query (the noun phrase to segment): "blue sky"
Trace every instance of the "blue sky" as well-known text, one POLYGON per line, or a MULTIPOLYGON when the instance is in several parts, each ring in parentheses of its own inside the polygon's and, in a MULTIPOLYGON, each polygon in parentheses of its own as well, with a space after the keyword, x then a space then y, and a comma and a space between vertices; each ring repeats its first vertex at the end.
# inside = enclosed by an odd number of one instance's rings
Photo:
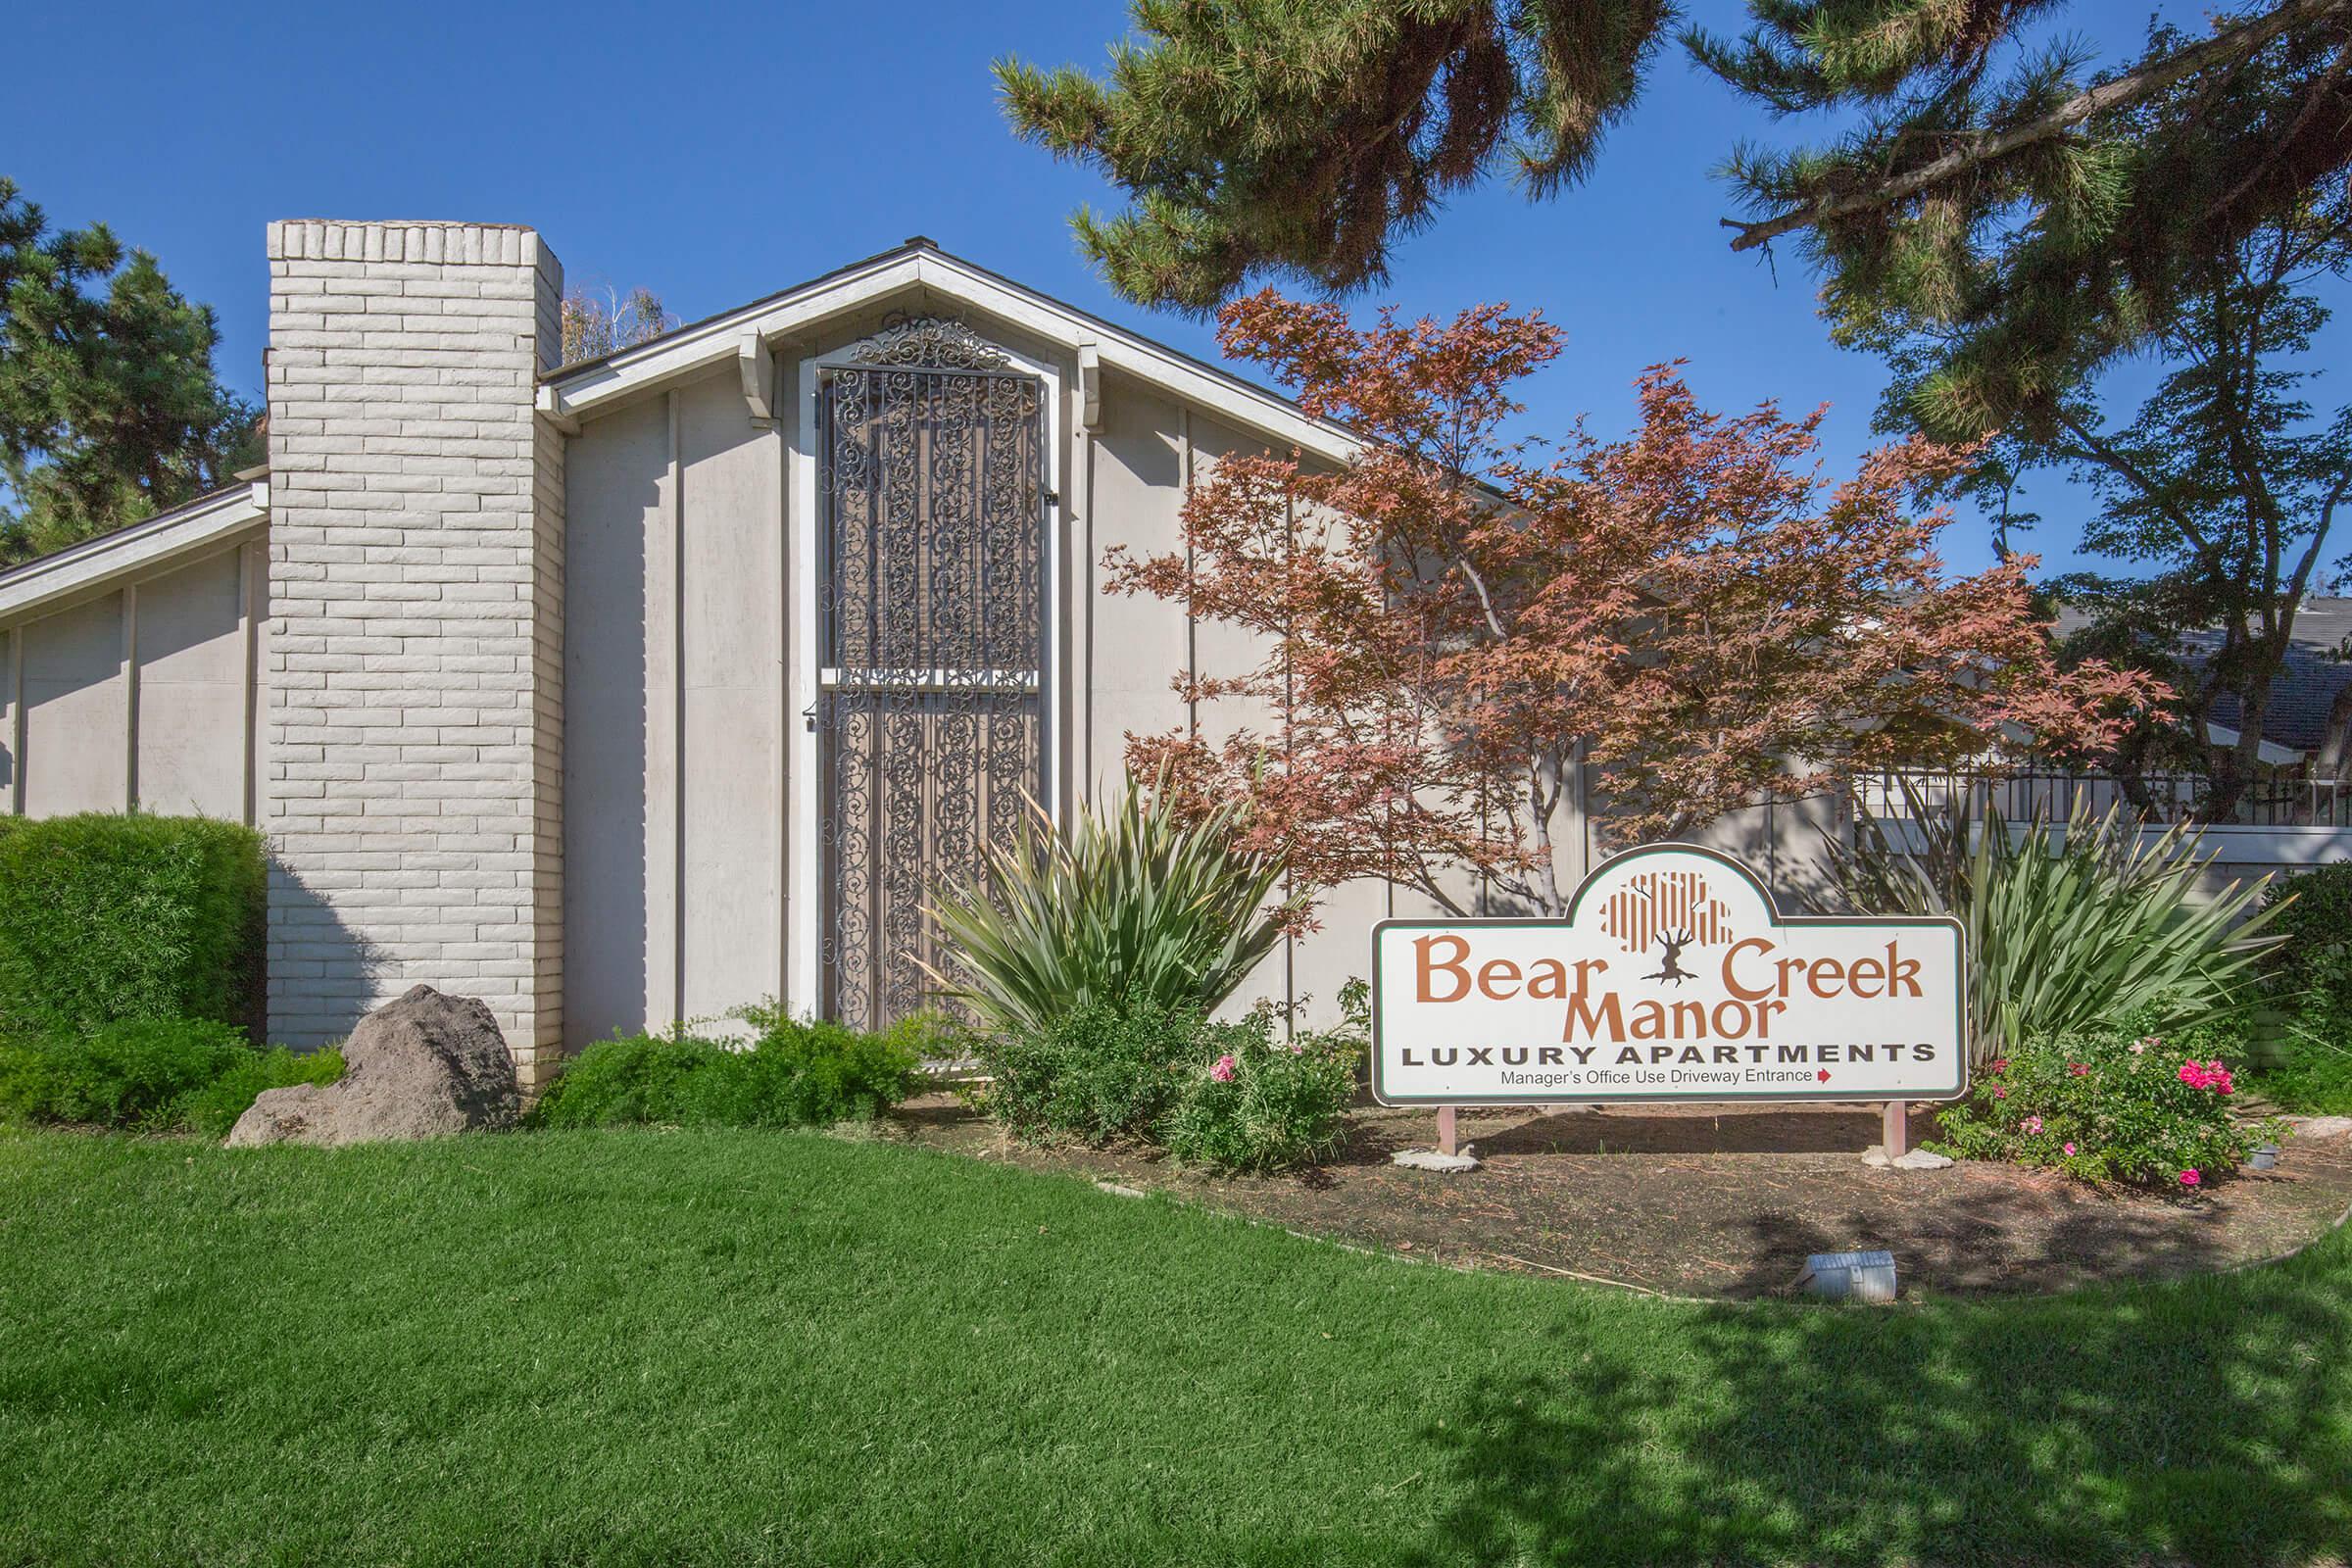
MULTIPOLYGON (((1115 200, 1094 176, 1012 140, 997 110, 987 64, 999 54, 1096 66, 1126 18, 1117 0, 993 6, 964 3, 699 5, 314 4, 202 8, 145 3, 21 9, 9 28, 22 57, 57 67, 16 74, 0 111, 0 165, 61 224, 105 219, 125 241, 156 252, 178 286, 220 311, 224 378, 258 396, 266 306, 263 223, 281 217, 455 219, 531 223, 547 235, 575 283, 651 286, 686 319, 721 310, 920 233, 992 269, 1199 354, 1216 353, 1207 325, 1118 302, 1075 254, 1065 217, 1080 202, 1115 200)), ((1841 465, 1863 448, 1884 377, 1875 360, 1832 348, 1813 309, 1815 281, 1788 253, 1778 264, 1731 254, 1717 221, 1732 206, 1709 172, 1753 117, 1669 54, 1642 106, 1615 134, 1596 178, 1567 198, 1535 207, 1501 183, 1457 201, 1434 228, 1402 245, 1391 283, 1367 297, 1441 316, 1488 298, 1540 309, 1569 331, 1569 353, 1530 389, 1531 425, 1557 430, 1583 411, 1605 435, 1632 416, 1631 379, 1650 362, 1686 356, 1700 395, 1717 408, 1830 403, 1829 452, 1841 465)), ((2149 5, 2080 0, 2071 24, 2127 43, 2145 25, 2149 5)), ((2046 479, 2034 500, 2050 518, 2036 546, 2058 564, 2082 506, 2046 479)), ((1948 550, 1957 564, 1987 560, 1983 528, 1965 520, 1948 550)), ((1693 20, 1727 29, 1740 20, 1735 7, 1694 3, 1693 20)), ((2156 9, 2194 24, 2198 10, 2174 1, 2156 9)))

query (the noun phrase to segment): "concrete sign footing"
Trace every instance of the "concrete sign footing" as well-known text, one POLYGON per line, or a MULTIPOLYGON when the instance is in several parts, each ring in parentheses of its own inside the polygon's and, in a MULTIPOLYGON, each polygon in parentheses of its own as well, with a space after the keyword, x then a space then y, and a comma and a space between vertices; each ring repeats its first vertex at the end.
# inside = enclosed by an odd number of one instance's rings
POLYGON ((1392 1157, 1392 1163, 1401 1167, 1446 1173, 1460 1173, 1479 1169, 1482 1163, 1471 1149, 1466 1147, 1457 1152, 1445 1152, 1433 1150, 1416 1149, 1397 1152, 1392 1157))
POLYGON ((1861 1155, 1863 1162, 1874 1167, 1912 1171, 1938 1170, 1950 1166, 1953 1162, 1949 1157, 1924 1150, 1911 1150, 1890 1158, 1884 1145, 1871 1145, 1861 1155))

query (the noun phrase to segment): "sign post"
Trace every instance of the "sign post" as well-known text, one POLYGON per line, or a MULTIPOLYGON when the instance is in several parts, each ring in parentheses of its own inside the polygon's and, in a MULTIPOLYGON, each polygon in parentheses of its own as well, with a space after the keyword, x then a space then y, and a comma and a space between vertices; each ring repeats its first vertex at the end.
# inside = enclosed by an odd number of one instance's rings
POLYGON ((1966 974, 1962 928, 1951 918, 1904 916, 1824 917, 1781 914, 1766 888, 1746 866, 1710 849, 1673 844, 1635 849, 1600 865, 1578 890, 1564 919, 1390 919, 1373 928, 1373 1093, 1384 1104, 1436 1106, 1441 1152, 1455 1152, 1459 1105, 1752 1101, 1880 1102, 1887 1157, 1906 1152, 1910 1102, 1955 1099, 1966 1091, 1966 974))

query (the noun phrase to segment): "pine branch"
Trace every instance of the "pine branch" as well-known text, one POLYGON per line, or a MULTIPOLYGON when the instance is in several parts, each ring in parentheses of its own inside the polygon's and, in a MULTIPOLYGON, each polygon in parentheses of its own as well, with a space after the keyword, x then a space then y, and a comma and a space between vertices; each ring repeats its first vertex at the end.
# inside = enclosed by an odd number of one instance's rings
POLYGON ((1730 247, 1735 253, 1756 248, 1793 230, 1821 225, 1906 200, 1976 167, 2060 135, 2092 117, 2128 105, 2161 91, 2213 65, 2248 55, 2290 30, 2352 10, 2352 0, 2286 0, 2277 9, 2074 96, 2054 110, 2003 131, 1984 135, 1910 172, 1857 192, 1827 195, 1770 218, 1754 220, 1720 219, 1721 225, 1739 230, 1730 247))

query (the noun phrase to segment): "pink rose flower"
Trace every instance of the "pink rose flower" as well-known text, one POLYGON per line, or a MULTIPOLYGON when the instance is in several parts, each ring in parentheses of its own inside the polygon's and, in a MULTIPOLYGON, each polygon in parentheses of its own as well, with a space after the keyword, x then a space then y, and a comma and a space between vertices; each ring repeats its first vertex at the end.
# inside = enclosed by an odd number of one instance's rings
POLYGON ((2077 1145, 2070 1140, 2062 1146, 2062 1151, 2065 1155, 2072 1156, 2077 1152, 2077 1145))
POLYGON ((2089 1065, 2082 1063, 2071 1063, 2069 1069, 2072 1076, 2078 1077, 2087 1075, 2090 1070, 2089 1065))
POLYGON ((2008 1090, 2004 1087, 1996 1086, 1993 1090, 1993 1095, 1995 1099, 2004 1100, 2008 1097, 2008 1090))
POLYGON ((1238 1064, 1234 1055, 1227 1054, 1221 1055, 1212 1065, 1209 1070, 1211 1078, 1219 1082, 1230 1082, 1235 1078, 1238 1064))
POLYGON ((2188 1187, 2197 1187, 2201 1181, 2200 1173, 2194 1169, 2185 1169, 2180 1173, 2178 1179, 2180 1185, 2188 1187))
POLYGON ((2042 1131, 2043 1125, 2042 1119, 2037 1115, 2028 1115, 2020 1124, 2022 1131, 2030 1135, 2037 1135, 2042 1131))

